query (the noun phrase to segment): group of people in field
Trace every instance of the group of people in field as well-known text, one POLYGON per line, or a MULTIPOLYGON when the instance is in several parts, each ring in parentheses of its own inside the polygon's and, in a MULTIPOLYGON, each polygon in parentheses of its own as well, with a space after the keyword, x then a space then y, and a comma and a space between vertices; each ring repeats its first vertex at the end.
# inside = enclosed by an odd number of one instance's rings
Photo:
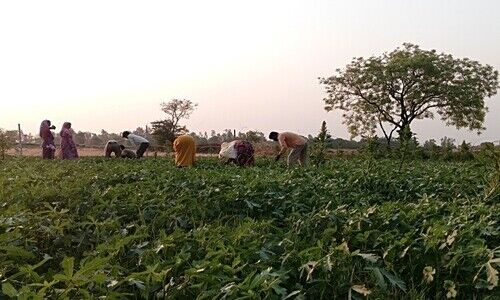
MULTIPOLYGON (((42 157, 45 159, 55 159, 56 148, 54 140, 55 140, 54 134, 51 131, 57 128, 53 125, 52 125, 50 120, 45 120, 41 123, 40 130, 40 136, 42 140, 42 157)), ((71 122, 65 122, 62 126, 60 133, 61 141, 60 148, 60 157, 63 159, 73 159, 78 158, 78 153, 76 145, 73 139, 73 135, 71 129, 71 122)))
MULTIPOLYGON (((290 132, 283 132, 279 133, 274 131, 269 134, 269 139, 278 142, 280 146, 280 150, 275 159, 277 161, 289 150, 287 162, 288 166, 292 166, 298 164, 304 167, 307 163, 308 139, 303 136, 290 132)), ((243 140, 234 140, 234 141, 222 143, 219 155, 219 159, 225 159, 227 163, 233 163, 240 166, 253 166, 255 162, 255 153, 253 145, 249 141, 243 140)), ((121 136, 126 139, 136 146, 137 150, 135 152, 127 148, 122 144, 115 140, 109 140, 105 147, 105 157, 110 157, 113 153, 116 157, 133 159, 142 158, 145 153, 150 147, 150 142, 145 138, 129 131, 124 131, 121 136)), ((173 149, 175 154, 175 163, 177 167, 190 167, 194 165, 197 150, 194 138, 190 135, 178 135, 172 142, 173 149)), ((70 122, 65 122, 59 134, 61 138, 60 153, 60 158, 65 159, 73 159, 78 158, 78 153, 76 145, 73 139, 73 133, 70 122)), ((56 146, 54 142, 54 135, 52 131, 55 127, 50 120, 45 120, 41 123, 40 130, 40 136, 42 140, 42 157, 45 159, 55 159, 56 146)))

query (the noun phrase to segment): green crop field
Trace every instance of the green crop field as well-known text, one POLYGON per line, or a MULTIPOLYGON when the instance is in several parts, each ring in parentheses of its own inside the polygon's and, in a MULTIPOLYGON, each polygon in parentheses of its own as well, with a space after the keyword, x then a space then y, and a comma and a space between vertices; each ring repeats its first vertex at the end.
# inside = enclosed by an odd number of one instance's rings
POLYGON ((259 160, 256 167, 246 169, 222 165, 213 159, 201 159, 194 169, 176 169, 168 159, 126 160, 89 158, 73 161, 44 161, 35 158, 11 159, 0 161, 0 274, 2 297, 68 299, 100 298, 113 299, 237 299, 415 299, 456 297, 463 299, 499 299, 498 274, 500 259, 500 218, 499 173, 494 164, 476 161, 464 162, 410 161, 399 171, 399 162, 391 160, 333 159, 323 166, 289 170, 266 159, 259 160))

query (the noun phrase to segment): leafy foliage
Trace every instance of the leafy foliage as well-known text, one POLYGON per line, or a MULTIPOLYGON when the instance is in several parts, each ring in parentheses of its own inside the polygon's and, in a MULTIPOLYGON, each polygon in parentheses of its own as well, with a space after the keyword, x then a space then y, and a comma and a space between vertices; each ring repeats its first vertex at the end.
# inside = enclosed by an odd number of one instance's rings
POLYGON ((395 130, 405 140, 412 138, 410 126, 415 119, 433 118, 436 113, 449 125, 472 130, 482 130, 486 110, 484 99, 495 95, 499 86, 498 73, 491 65, 482 65, 478 62, 466 58, 457 59, 448 54, 439 54, 434 50, 423 50, 413 44, 404 44, 403 47, 377 57, 363 58, 356 58, 343 70, 338 69, 337 74, 327 78, 321 78, 320 82, 325 85, 328 97, 324 99, 326 110, 340 109, 344 111, 344 122, 352 136, 374 135, 377 126, 382 130, 389 144, 395 130))
POLYGON ((327 142, 331 139, 331 135, 328 132, 326 121, 323 121, 320 131, 317 137, 313 139, 313 144, 311 154, 311 159, 314 165, 318 166, 323 164, 326 162, 327 150, 327 142))
POLYGON ((0 129, 0 156, 3 160, 5 158, 5 154, 7 150, 11 148, 14 143, 14 141, 12 137, 7 132, 2 129, 0 129))
POLYGON ((182 119, 188 119, 198 105, 190 100, 184 99, 172 99, 170 102, 161 102, 161 110, 167 115, 167 119, 152 122, 152 134, 159 145, 164 145, 174 140, 176 135, 183 134, 188 132, 186 127, 179 124, 182 119))
POLYGON ((464 299, 481 298, 498 298, 499 241, 500 229, 498 219, 500 208, 498 156, 493 155, 483 163, 416 161, 398 173, 398 162, 391 160, 329 160, 321 168, 289 169, 260 159, 256 168, 239 168, 222 165, 212 159, 200 159, 196 169, 177 169, 166 159, 148 159, 140 161, 105 160, 100 158, 71 161, 44 161, 37 159, 7 159, 0 163, 0 273, 2 277, 2 296, 16 297, 20 299, 67 298, 71 299, 107 297, 111 298, 226 299, 244 298, 291 299, 325 299, 369 296, 376 299, 427 298, 445 298, 448 293, 464 299))

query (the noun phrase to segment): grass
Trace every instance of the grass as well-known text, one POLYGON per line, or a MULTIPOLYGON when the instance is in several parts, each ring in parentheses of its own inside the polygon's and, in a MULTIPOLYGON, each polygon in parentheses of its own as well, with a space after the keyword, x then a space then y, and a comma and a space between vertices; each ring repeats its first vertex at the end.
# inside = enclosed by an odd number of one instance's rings
POLYGON ((194 169, 176 169, 171 161, 163 158, 131 161, 88 158, 75 161, 44 161, 34 158, 0 161, 0 271, 3 295, 22 298, 97 298, 105 295, 110 298, 234 299, 289 299, 374 298, 443 298, 454 290, 459 298, 496 298, 500 296, 495 278, 500 256, 498 172, 490 165, 476 162, 452 163, 415 160, 398 172, 399 162, 390 160, 333 159, 320 168, 288 169, 263 158, 256 167, 246 169, 222 165, 212 159, 202 159, 194 169))

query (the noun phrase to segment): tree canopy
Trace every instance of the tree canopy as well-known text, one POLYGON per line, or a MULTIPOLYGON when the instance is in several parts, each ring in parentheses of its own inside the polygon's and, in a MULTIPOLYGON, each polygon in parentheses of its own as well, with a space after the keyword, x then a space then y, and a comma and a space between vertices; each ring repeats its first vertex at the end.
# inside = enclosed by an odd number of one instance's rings
POLYGON ((466 58, 458 59, 449 54, 438 53, 434 50, 424 50, 413 44, 405 44, 391 52, 368 58, 355 58, 343 70, 337 69, 335 75, 327 78, 320 78, 320 83, 326 86, 325 110, 329 111, 338 109, 344 111, 343 118, 352 136, 373 136, 377 128, 381 128, 389 144, 395 130, 400 137, 406 140, 412 137, 410 126, 415 119, 433 118, 437 114, 448 125, 480 131, 484 129, 483 125, 486 112, 485 98, 495 95, 499 86, 498 73, 491 65, 483 65, 476 61, 466 58))
POLYGON ((184 99, 172 99, 170 102, 161 102, 161 110, 167 115, 167 119, 152 122, 152 134, 159 145, 164 145, 168 142, 173 142, 177 134, 184 134, 188 132, 187 127, 179 125, 180 120, 189 118, 192 113, 197 106, 198 105, 190 100, 184 99))

